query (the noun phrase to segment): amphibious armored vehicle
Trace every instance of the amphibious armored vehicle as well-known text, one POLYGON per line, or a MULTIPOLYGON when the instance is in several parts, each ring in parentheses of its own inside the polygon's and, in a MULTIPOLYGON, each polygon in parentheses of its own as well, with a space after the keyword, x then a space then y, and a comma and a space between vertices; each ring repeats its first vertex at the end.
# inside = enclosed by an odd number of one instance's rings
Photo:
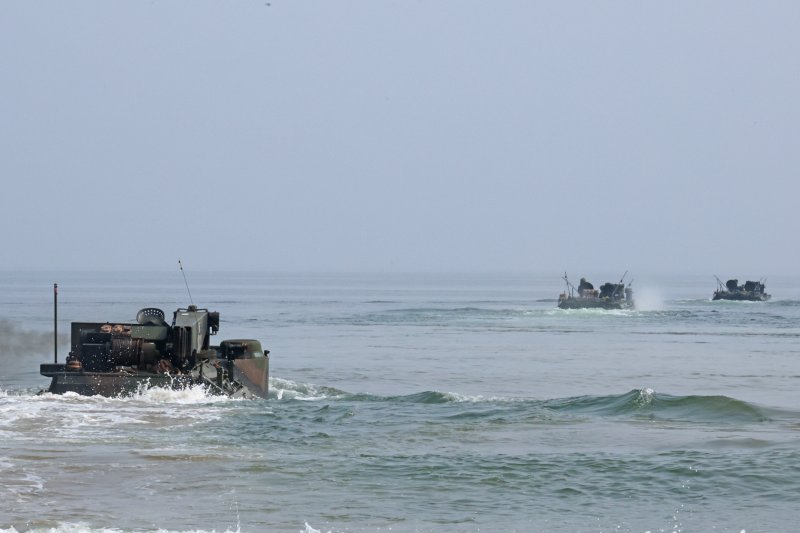
POLYGON ((59 393, 73 392, 84 395, 118 396, 131 394, 152 387, 158 387, 178 389, 201 384, 213 393, 241 398, 268 397, 269 350, 263 350, 259 341, 250 339, 223 340, 217 347, 210 344, 210 337, 219 331, 219 313, 191 306, 175 310, 171 323, 166 323, 164 312, 156 308, 144 308, 138 312, 135 323, 118 323, 72 322, 71 327, 71 349, 65 363, 59 365, 56 352, 54 363, 41 364, 40 373, 52 379, 48 392, 59 393))
POLYGON ((715 275, 718 284, 718 288, 713 295, 712 300, 725 300, 762 302, 770 299, 772 295, 765 293, 765 279, 757 281, 746 281, 743 286, 738 284, 738 279, 729 279, 725 284, 715 275))
POLYGON ((576 289, 569 280, 566 273, 563 278, 567 286, 566 291, 561 293, 558 300, 558 307, 562 309, 630 309, 634 308, 633 290, 630 286, 631 282, 626 286, 624 282, 626 272, 617 284, 608 282, 601 285, 599 291, 583 277, 580 281, 579 285, 576 289))

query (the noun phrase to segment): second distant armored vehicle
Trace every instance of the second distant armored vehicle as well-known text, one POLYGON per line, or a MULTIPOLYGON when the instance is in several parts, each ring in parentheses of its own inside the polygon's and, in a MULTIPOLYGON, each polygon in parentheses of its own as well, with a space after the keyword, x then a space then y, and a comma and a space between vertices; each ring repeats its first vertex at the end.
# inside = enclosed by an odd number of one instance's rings
POLYGON ((626 286, 624 282, 626 272, 617 284, 608 282, 601 285, 599 291, 583 277, 580 281, 579 285, 576 289, 569 280, 566 273, 563 278, 567 286, 567 290, 559 295, 558 307, 562 309, 604 309, 608 310, 621 309, 634 309, 633 290, 630 286, 631 282, 626 286))
POLYGON ((747 281, 742 285, 738 285, 738 279, 729 279, 724 285, 719 278, 715 276, 718 286, 712 297, 712 300, 724 300, 761 302, 768 301, 772 296, 766 293, 765 288, 765 279, 757 281, 747 281))
POLYGON ((71 349, 65 363, 56 362, 41 364, 39 373, 52 379, 48 392, 60 394, 73 392, 84 395, 118 396, 132 394, 151 387, 178 389, 202 384, 209 392, 239 398, 266 398, 268 394, 269 350, 263 350, 259 341, 251 339, 222 340, 217 347, 210 344, 210 337, 218 332, 219 313, 191 306, 175 310, 171 323, 166 323, 164 312, 156 308, 144 308, 138 312, 135 323, 105 322, 73 322, 71 326, 71 349))

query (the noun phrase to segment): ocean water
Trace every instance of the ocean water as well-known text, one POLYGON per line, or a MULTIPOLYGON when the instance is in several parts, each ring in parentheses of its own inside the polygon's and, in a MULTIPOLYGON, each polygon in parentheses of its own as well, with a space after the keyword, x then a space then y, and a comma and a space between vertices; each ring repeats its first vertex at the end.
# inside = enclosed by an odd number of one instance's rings
POLYGON ((53 361, 52 282, 59 282, 59 360, 67 354, 69 322, 76 320, 132 321, 139 307, 157 306, 169 312, 190 302, 179 271, 162 273, 0 273, 0 532, 213 531, 219 532, 502 531, 583 532, 797 532, 800 496, 800 278, 767 280, 772 302, 710 302, 715 283, 711 276, 672 276, 634 281, 640 307, 637 311, 559 310, 554 307, 562 286, 558 275, 500 275, 187 273, 193 302, 221 313, 220 339, 256 337, 271 351, 270 399, 253 401, 211 397, 200 389, 182 391, 148 390, 127 399, 38 394, 49 382, 38 374, 38 364, 53 361))

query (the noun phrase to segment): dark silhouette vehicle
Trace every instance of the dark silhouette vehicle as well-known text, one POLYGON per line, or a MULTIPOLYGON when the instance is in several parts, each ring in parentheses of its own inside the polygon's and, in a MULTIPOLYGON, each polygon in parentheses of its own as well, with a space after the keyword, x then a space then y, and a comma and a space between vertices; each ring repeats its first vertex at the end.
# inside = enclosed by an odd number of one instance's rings
POLYGON ((745 301, 764 302, 770 299, 771 295, 766 293, 765 288, 765 277, 758 281, 747 281, 742 285, 738 285, 738 279, 730 279, 724 284, 716 275, 715 277, 719 286, 712 296, 712 300, 722 300, 745 301))
POLYGON ((594 309, 594 308, 611 310, 616 309, 630 309, 634 308, 633 290, 630 286, 632 282, 625 285, 624 280, 627 270, 618 283, 605 283, 597 289, 589 282, 585 278, 581 278, 579 285, 576 289, 569 280, 566 272, 563 278, 567 286, 566 291, 561 293, 558 300, 558 307, 562 309, 594 309))

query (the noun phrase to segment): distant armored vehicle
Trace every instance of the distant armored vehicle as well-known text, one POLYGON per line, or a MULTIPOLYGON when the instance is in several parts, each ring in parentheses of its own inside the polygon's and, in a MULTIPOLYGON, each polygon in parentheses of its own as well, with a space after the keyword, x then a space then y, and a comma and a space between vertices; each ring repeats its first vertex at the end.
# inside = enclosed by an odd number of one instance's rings
POLYGON ((562 309, 590 309, 594 308, 603 309, 630 309, 634 308, 633 290, 630 286, 630 281, 626 287, 624 280, 627 270, 618 283, 612 283, 608 282, 601 285, 599 290, 595 289, 593 285, 582 278, 577 289, 570 283, 566 273, 563 278, 567 286, 567 290, 559 295, 558 307, 562 309))
POLYGON ((171 324, 166 323, 164 312, 156 308, 144 308, 138 312, 135 323, 115 323, 73 322, 71 326, 71 348, 65 364, 53 363, 40 364, 40 374, 52 378, 48 392, 60 394, 70 392, 86 395, 116 396, 131 394, 153 386, 178 389, 199 384, 205 386, 210 392, 239 398, 268 397, 269 350, 263 350, 259 341, 250 339, 223 340, 217 347, 210 344, 210 337, 218 332, 220 314, 192 306, 175 310, 171 324))
POLYGON ((744 285, 738 285, 738 279, 729 279, 724 285, 719 278, 715 276, 718 284, 718 288, 713 295, 712 300, 721 300, 752 301, 761 302, 769 300, 772 295, 765 293, 765 279, 757 281, 746 281, 744 285))

